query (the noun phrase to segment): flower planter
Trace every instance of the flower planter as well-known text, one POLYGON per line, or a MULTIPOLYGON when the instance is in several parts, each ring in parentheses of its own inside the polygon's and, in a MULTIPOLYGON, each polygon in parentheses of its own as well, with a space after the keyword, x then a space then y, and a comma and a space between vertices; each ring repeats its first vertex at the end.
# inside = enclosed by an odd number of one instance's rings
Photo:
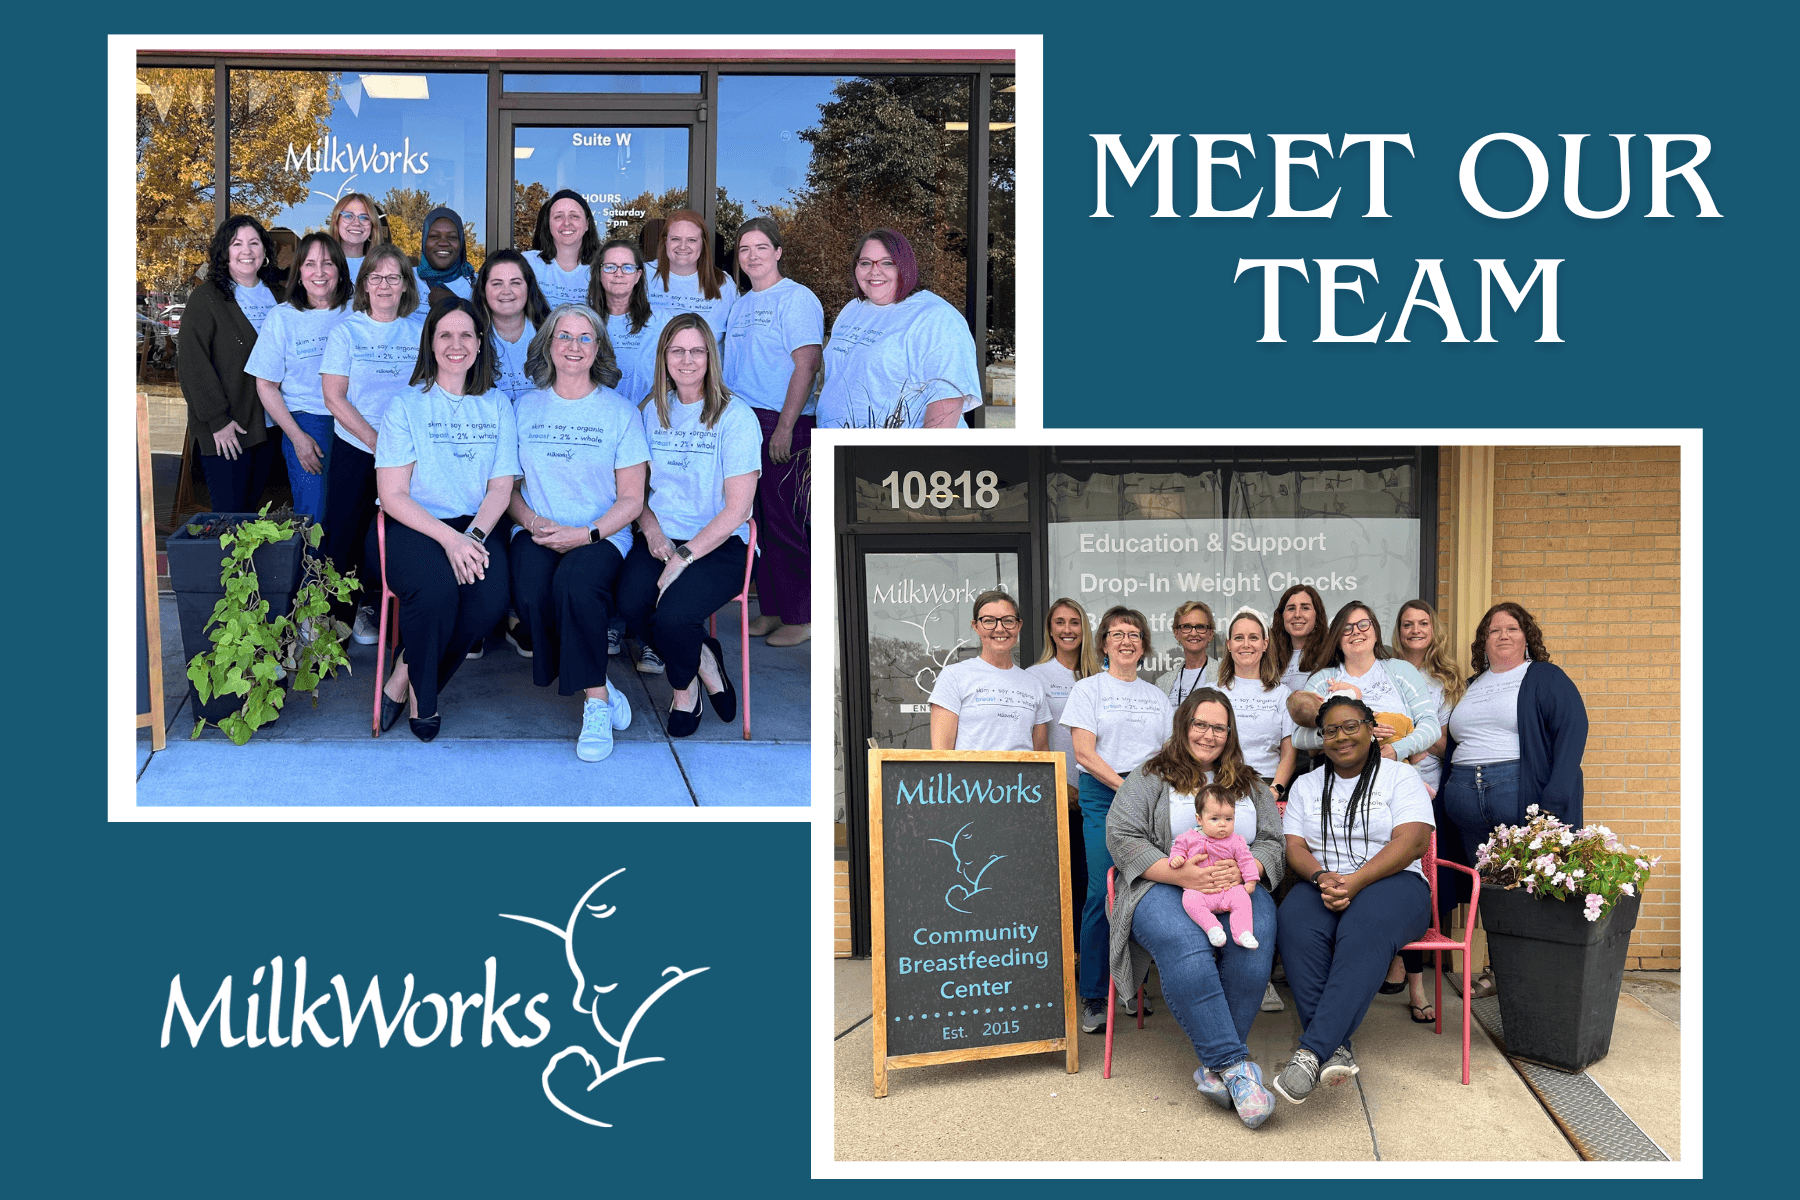
POLYGON ((1630 936, 1638 916, 1640 897, 1623 895, 1606 915, 1594 923, 1586 920, 1580 901, 1534 897, 1520 888, 1507 891, 1495 886, 1482 888, 1479 913, 1487 935, 1507 1054, 1569 1072, 1577 1072, 1608 1054, 1630 936))
MULTIPOLYGON (((170 581, 176 599, 184 660, 188 662, 212 646, 205 628, 224 590, 220 579, 224 560, 217 535, 190 536, 188 526, 224 521, 237 523, 258 518, 256 513, 231 514, 203 513, 186 522, 167 539, 166 547, 170 581)), ((259 580, 258 594, 269 603, 271 614, 289 613, 302 578, 302 540, 298 534, 284 541, 263 547, 252 556, 259 580)), ((188 700, 195 715, 215 724, 240 708, 244 698, 236 695, 215 696, 212 701, 202 706, 191 681, 188 700)))

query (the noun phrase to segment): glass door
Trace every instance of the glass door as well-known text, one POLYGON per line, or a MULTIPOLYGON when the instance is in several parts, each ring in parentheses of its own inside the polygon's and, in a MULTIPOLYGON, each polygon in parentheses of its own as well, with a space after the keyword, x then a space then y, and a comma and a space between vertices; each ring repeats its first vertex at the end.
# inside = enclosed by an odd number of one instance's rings
MULTIPOLYGON (((503 110, 501 151, 510 162, 506 230, 512 247, 531 248, 540 211, 547 198, 563 188, 573 189, 589 201, 601 239, 624 237, 640 240, 646 220, 679 208, 690 207, 691 182, 700 176, 695 159, 703 141, 692 114, 651 115, 640 110, 503 110)), ((646 258, 654 257, 656 246, 645 246, 646 258)))

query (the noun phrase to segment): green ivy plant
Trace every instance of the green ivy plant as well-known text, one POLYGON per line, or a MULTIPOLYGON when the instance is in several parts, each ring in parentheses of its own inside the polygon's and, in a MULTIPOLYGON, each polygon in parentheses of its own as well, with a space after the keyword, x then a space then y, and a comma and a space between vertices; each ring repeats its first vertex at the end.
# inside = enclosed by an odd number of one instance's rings
MULTIPOLYGON (((285 699, 283 672, 291 673, 294 690, 311 692, 316 707, 320 682, 341 668, 351 670, 336 624, 328 615, 333 601, 348 602, 360 584, 353 576, 342 577, 328 558, 303 555, 303 576, 290 614, 271 614, 269 602, 262 598, 253 556, 258 549, 301 535, 308 547, 317 548, 323 531, 306 516, 271 519, 266 504, 257 517, 219 534, 224 592, 206 625, 212 648, 193 657, 187 672, 202 705, 224 694, 244 696, 242 707, 216 724, 237 745, 247 744, 256 729, 277 719, 285 699)), ((201 717, 191 736, 197 739, 208 722, 201 717)), ((188 526, 190 534, 201 534, 200 526, 188 526)))

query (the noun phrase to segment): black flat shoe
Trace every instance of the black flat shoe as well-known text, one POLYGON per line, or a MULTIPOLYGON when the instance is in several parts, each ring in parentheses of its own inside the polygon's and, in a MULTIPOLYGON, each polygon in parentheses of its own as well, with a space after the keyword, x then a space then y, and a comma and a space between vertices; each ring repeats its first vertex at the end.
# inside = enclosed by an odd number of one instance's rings
POLYGON ((411 730, 420 742, 430 742, 436 737, 439 731, 441 722, 441 714, 437 714, 427 718, 411 718, 409 722, 411 730))
POLYGON ((725 660, 721 645, 716 638, 705 638, 702 643, 703 647, 711 650, 723 685, 721 691, 714 693, 708 693, 708 698, 714 711, 722 721, 729 724, 735 720, 737 713, 737 695, 735 688, 726 671, 725 660))
POLYGON ((700 709, 696 700, 696 707, 690 711, 670 709, 668 721, 668 732, 671 737, 687 737, 696 732, 700 724, 700 709))
POLYGON ((407 706, 407 702, 403 699, 398 701, 388 698, 384 692, 382 699, 380 727, 383 732, 387 731, 393 727, 401 714, 407 706))
POLYGON ((1391 995, 1398 994, 1406 990, 1407 986, 1406 979, 1396 982, 1383 982, 1378 989, 1378 993, 1384 995, 1391 995))

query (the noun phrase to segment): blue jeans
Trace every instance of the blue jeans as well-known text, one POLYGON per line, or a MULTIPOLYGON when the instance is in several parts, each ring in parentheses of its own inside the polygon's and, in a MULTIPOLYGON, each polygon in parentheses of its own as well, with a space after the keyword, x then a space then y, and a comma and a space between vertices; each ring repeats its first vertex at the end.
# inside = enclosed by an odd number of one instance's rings
POLYGON ((1083 998, 1104 1001, 1108 994, 1110 947, 1110 926, 1106 911, 1106 873, 1113 865, 1106 843, 1106 822, 1115 792, 1084 772, 1080 775, 1079 794, 1087 875, 1087 888, 1081 916, 1078 943, 1079 962, 1078 993, 1083 998))
POLYGON ((1271 971, 1276 938, 1276 907, 1267 888, 1259 885, 1251 895, 1253 929, 1260 946, 1255 951, 1230 943, 1216 949, 1182 906, 1183 889, 1161 883, 1153 884, 1132 912, 1132 938, 1155 958, 1165 1001, 1205 1067, 1218 1073, 1250 1057, 1245 1039, 1257 1015, 1271 971))
POLYGON ((1280 907, 1279 949, 1304 1032, 1299 1042, 1324 1062, 1358 1029, 1399 947, 1422 936, 1429 922, 1430 892, 1424 878, 1406 869, 1364 887, 1341 913, 1325 909, 1319 888, 1303 880, 1297 881, 1280 907))
POLYGON ((324 523, 326 484, 332 447, 336 439, 331 416, 292 412, 291 416, 305 433, 312 437, 317 445, 321 460, 321 474, 310 474, 300 464, 292 439, 282 437, 282 448, 288 471, 295 512, 310 515, 315 522, 324 523))
POLYGON ((1473 864, 1480 845, 1488 840, 1496 825, 1520 825, 1527 822, 1519 798, 1519 763, 1515 760, 1486 766, 1453 766, 1443 788, 1442 795, 1445 813, 1458 828, 1469 863, 1473 864))

